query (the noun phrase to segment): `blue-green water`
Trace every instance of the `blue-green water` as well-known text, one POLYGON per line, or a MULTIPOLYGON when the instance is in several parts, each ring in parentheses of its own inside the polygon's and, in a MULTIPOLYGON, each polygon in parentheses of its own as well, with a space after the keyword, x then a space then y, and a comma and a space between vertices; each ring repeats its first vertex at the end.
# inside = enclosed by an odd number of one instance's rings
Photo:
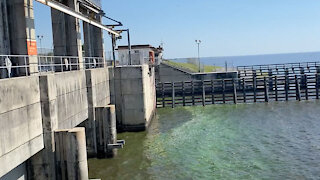
POLYGON ((106 179, 282 179, 320 179, 320 101, 302 102, 259 104, 225 105, 221 105, 202 107, 184 107, 173 109, 159 109, 157 118, 153 122, 148 132, 119 134, 120 138, 124 138, 127 144, 124 149, 119 151, 118 155, 115 159, 99 160, 93 159, 89 160, 90 177, 106 179))

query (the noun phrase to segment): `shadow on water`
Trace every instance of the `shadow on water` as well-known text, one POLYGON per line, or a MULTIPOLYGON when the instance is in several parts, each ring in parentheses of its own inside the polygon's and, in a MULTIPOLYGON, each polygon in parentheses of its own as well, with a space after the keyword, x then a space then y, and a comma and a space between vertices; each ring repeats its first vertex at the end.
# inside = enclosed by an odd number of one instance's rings
POLYGON ((115 158, 111 159, 91 159, 88 161, 89 167, 89 174, 90 178, 96 178, 104 180, 121 179, 125 180, 130 179, 152 179, 152 175, 148 172, 148 168, 151 166, 151 162, 149 158, 146 153, 152 141, 157 136, 166 133, 172 129, 176 128, 191 120, 192 118, 192 113, 188 109, 182 108, 178 108, 174 111, 171 109, 160 109, 157 116, 153 120, 149 128, 146 132, 139 132, 131 133, 127 132, 118 134, 118 139, 124 139, 126 142, 124 149, 118 150, 118 154, 115 158), (158 114, 166 114, 166 116, 161 116, 158 114))

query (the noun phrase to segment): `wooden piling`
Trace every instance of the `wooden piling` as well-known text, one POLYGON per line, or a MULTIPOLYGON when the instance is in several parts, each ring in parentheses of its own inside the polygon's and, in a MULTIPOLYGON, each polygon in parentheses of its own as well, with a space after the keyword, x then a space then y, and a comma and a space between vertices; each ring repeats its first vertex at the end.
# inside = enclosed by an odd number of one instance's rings
POLYGON ((271 90, 272 92, 273 88, 273 74, 272 69, 268 69, 269 83, 268 81, 269 86, 269 90, 271 90))
POLYGON ((205 83, 206 82, 202 81, 202 105, 205 106, 206 104, 205 105, 206 101, 205 103, 206 100, 206 96, 205 87, 205 83))
POLYGON ((191 85, 192 95, 192 105, 195 105, 195 100, 194 97, 195 99, 194 94, 194 83, 195 82, 191 81, 191 85))
POLYGON ((233 98, 234 104, 237 104, 237 89, 236 84, 234 79, 232 80, 233 82, 233 98))
POLYGON ((306 86, 305 90, 305 94, 306 100, 309 100, 309 96, 308 87, 308 78, 307 74, 304 75, 305 79, 305 86, 306 86))
POLYGON ((257 102, 257 90, 256 92, 257 88, 257 84, 256 77, 255 75, 253 78, 253 88, 254 98, 254 102, 257 102))
POLYGON ((319 74, 318 73, 315 75, 316 79, 316 88, 315 86, 316 90, 316 99, 319 99, 319 74))
POLYGON ((275 78, 275 100, 278 101, 278 79, 276 75, 275 78))
POLYGON ((246 85, 245 78, 243 78, 242 81, 243 82, 242 84, 243 96, 243 100, 245 104, 246 102, 246 85))
POLYGON ((320 66, 316 66, 316 73, 319 74, 320 74, 320 66))
POLYGON ((296 100, 301 101, 301 93, 299 80, 297 75, 295 75, 295 80, 296 94, 296 100))
POLYGON ((211 84, 211 94, 212 100, 212 104, 215 104, 215 100, 214 91, 215 93, 214 88, 214 82, 212 79, 211 84))
POLYGON ((183 102, 183 106, 186 106, 186 102, 185 99, 186 101, 185 96, 185 82, 182 82, 182 94, 183 102))
POLYGON ((175 84, 176 83, 172 82, 172 108, 176 107, 175 106, 175 84))
POLYGON ((288 76, 286 73, 285 78, 285 98, 287 102, 289 99, 288 93, 289 89, 289 81, 288 83, 289 79, 288 81, 288 76))
POLYGON ((162 83, 162 106, 165 107, 165 85, 166 84, 162 83))
POLYGON ((225 104, 226 103, 225 94, 225 86, 226 88, 225 84, 225 80, 222 80, 222 85, 223 99, 223 103, 225 104))
POLYGON ((269 91, 268 93, 269 89, 269 88, 267 84, 267 80, 265 76, 264 78, 264 87, 265 93, 264 91, 265 95, 265 102, 269 102, 269 91))

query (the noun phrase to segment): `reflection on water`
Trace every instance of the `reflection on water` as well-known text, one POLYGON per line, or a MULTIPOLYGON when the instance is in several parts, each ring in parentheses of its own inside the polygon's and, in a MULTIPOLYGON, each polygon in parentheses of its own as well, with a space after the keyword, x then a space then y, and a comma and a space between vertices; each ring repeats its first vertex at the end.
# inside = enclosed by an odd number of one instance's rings
POLYGON ((299 102, 260 104, 221 105, 202 107, 184 107, 173 109, 159 109, 157 118, 153 122, 148 132, 136 133, 124 133, 119 135, 119 139, 125 139, 127 144, 124 149, 119 151, 118 157, 112 159, 102 160, 90 159, 89 164, 90 178, 115 179, 318 179, 320 175, 320 102, 299 102))

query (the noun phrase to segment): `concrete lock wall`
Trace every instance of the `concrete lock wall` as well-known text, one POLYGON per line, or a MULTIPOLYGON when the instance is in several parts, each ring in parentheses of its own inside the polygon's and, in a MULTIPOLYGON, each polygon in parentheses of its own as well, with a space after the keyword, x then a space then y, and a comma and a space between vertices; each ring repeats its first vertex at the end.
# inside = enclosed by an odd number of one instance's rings
POLYGON ((57 129, 67 129, 75 127, 81 123, 88 118, 88 108, 87 93, 86 78, 85 71, 71 71, 73 72, 58 73, 54 74, 54 78, 53 80, 56 86, 56 98, 58 117, 58 124, 57 129))
POLYGON ((136 66, 121 66, 116 68, 114 74, 114 79, 110 83, 113 99, 115 103, 116 107, 117 121, 117 125, 119 130, 130 131, 136 131, 145 130, 152 118, 155 112, 156 107, 155 90, 155 75, 154 68, 151 68, 147 65, 138 65, 136 66))
POLYGON ((88 119, 88 106, 87 91, 85 71, 70 71, 72 72, 67 72, 51 74, 44 76, 40 76, 40 81, 42 116, 45 148, 34 156, 28 161, 28 177, 31 179, 55 179, 55 160, 54 155, 55 151, 54 138, 53 134, 55 130, 66 129, 72 129, 87 119, 88 119))
MULTIPOLYGON (((17 167, 42 149, 44 148, 43 139, 43 133, 41 113, 39 81, 38 77, 23 77, 19 78, 0 80, 0 153, 0 178, 12 170, 17 167)), ((22 174, 20 173, 11 173, 14 174, 22 174)), ((16 170, 20 172, 22 170, 16 170)))
POLYGON ((89 156, 93 156, 97 153, 96 136, 96 119, 94 111, 95 107, 105 107, 110 104, 110 97, 109 76, 109 72, 108 68, 100 68, 102 69, 97 69, 87 70, 86 73, 86 78, 88 98, 88 120, 84 121, 80 126, 85 127, 87 140, 87 148, 88 154, 89 156))
POLYGON ((237 78, 237 72, 221 72, 201 73, 190 73, 180 69, 171 66, 163 63, 157 67, 156 76, 156 81, 159 82, 181 82, 185 81, 202 80, 224 79, 228 79, 237 78))
POLYGON ((157 82, 176 82, 187 81, 191 81, 192 79, 192 75, 189 73, 172 67, 162 63, 157 68, 157 74, 156 76, 157 82))

